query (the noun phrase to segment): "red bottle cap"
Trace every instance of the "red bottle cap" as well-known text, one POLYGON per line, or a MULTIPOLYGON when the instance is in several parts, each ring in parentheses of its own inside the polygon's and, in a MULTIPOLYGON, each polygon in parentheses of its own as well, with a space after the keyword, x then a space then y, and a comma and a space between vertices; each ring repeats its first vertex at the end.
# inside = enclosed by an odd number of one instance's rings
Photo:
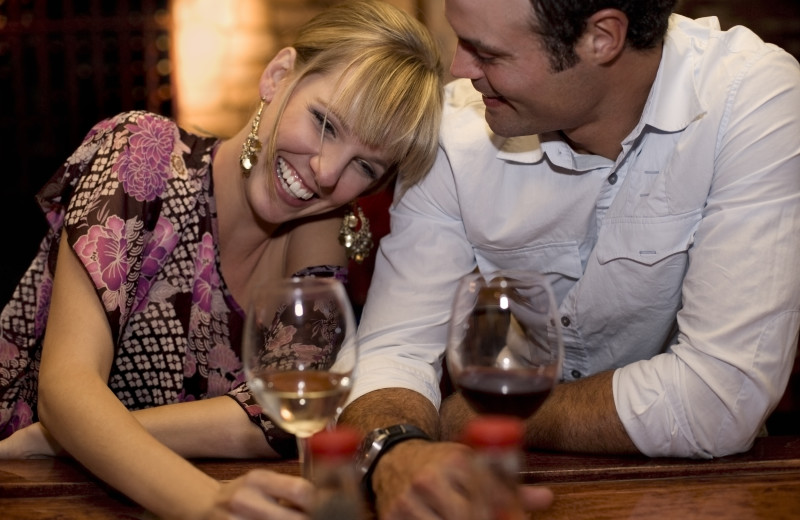
POLYGON ((492 449, 515 448, 522 446, 524 431, 523 420, 509 416, 489 416, 477 417, 468 423, 463 433, 462 442, 476 449, 492 449))
POLYGON ((312 455, 332 458, 335 457, 348 457, 353 456, 357 451, 362 438, 356 430, 344 427, 337 427, 336 429, 322 431, 312 436, 309 441, 309 447, 312 455))

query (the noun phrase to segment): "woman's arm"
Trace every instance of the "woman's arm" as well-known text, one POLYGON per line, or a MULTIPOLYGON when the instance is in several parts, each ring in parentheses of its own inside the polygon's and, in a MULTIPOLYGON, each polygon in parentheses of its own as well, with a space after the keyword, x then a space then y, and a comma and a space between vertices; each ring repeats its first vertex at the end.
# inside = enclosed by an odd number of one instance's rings
MULTIPOLYGON (((138 422, 159 441, 183 457, 190 458, 276 458, 280 456, 266 441, 263 431, 251 422, 238 404, 227 395, 203 400, 165 405, 131 412, 138 422)), ((69 456, 41 423, 37 422, 15 432, 8 438, 0 442, 0 459, 21 459, 54 456, 69 456)))
POLYGON ((39 413, 42 422, 58 443, 97 476, 163 518, 199 518, 212 507, 213 495, 221 488, 219 483, 197 469, 149 433, 116 397, 106 384, 114 356, 111 332, 101 303, 87 274, 66 241, 62 239, 54 282, 52 300, 43 349, 39 383, 39 413))

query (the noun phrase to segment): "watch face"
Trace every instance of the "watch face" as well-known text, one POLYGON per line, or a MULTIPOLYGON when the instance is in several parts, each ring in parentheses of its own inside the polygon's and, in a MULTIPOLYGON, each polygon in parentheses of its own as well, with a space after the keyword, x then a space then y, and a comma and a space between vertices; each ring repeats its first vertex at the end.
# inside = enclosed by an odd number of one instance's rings
POLYGON ((370 432, 363 440, 357 458, 357 469, 363 474, 367 473, 372 463, 380 451, 383 445, 383 441, 388 435, 387 429, 377 429, 370 432))
POLYGON ((412 425, 402 425, 394 425, 387 428, 379 428, 367 434, 363 441, 357 457, 356 466, 358 470, 364 477, 364 481, 369 481, 372 469, 383 452, 388 450, 399 442, 409 439, 418 438, 430 440, 430 438, 420 429, 412 425))

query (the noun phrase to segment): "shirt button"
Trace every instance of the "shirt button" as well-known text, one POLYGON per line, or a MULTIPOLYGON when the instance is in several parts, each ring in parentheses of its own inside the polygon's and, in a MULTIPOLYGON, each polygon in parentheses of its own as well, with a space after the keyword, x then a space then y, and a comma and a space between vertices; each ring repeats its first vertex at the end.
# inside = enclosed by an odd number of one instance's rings
POLYGON ((561 320, 561 324, 565 327, 569 327, 571 323, 571 322, 568 316, 562 316, 560 322, 561 320))
POLYGON ((576 379, 580 378, 582 376, 581 372, 575 369, 571 371, 571 373, 572 377, 576 379))
POLYGON ((618 177, 616 173, 612 173, 607 179, 610 184, 613 185, 617 182, 618 177))

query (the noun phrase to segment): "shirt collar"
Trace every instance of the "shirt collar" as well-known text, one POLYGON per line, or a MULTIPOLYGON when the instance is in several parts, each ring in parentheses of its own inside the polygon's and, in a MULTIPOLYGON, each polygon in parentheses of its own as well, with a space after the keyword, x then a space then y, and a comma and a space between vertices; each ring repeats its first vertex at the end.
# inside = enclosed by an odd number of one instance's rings
POLYGON ((690 123, 705 114, 706 110, 699 98, 695 78, 696 60, 698 55, 699 47, 706 38, 699 38, 698 31, 707 33, 720 27, 717 19, 713 17, 694 21, 680 15, 670 16, 669 26, 664 43, 661 60, 655 81, 649 95, 640 123, 631 135, 638 135, 645 124, 665 132, 676 132, 684 130, 690 123))

